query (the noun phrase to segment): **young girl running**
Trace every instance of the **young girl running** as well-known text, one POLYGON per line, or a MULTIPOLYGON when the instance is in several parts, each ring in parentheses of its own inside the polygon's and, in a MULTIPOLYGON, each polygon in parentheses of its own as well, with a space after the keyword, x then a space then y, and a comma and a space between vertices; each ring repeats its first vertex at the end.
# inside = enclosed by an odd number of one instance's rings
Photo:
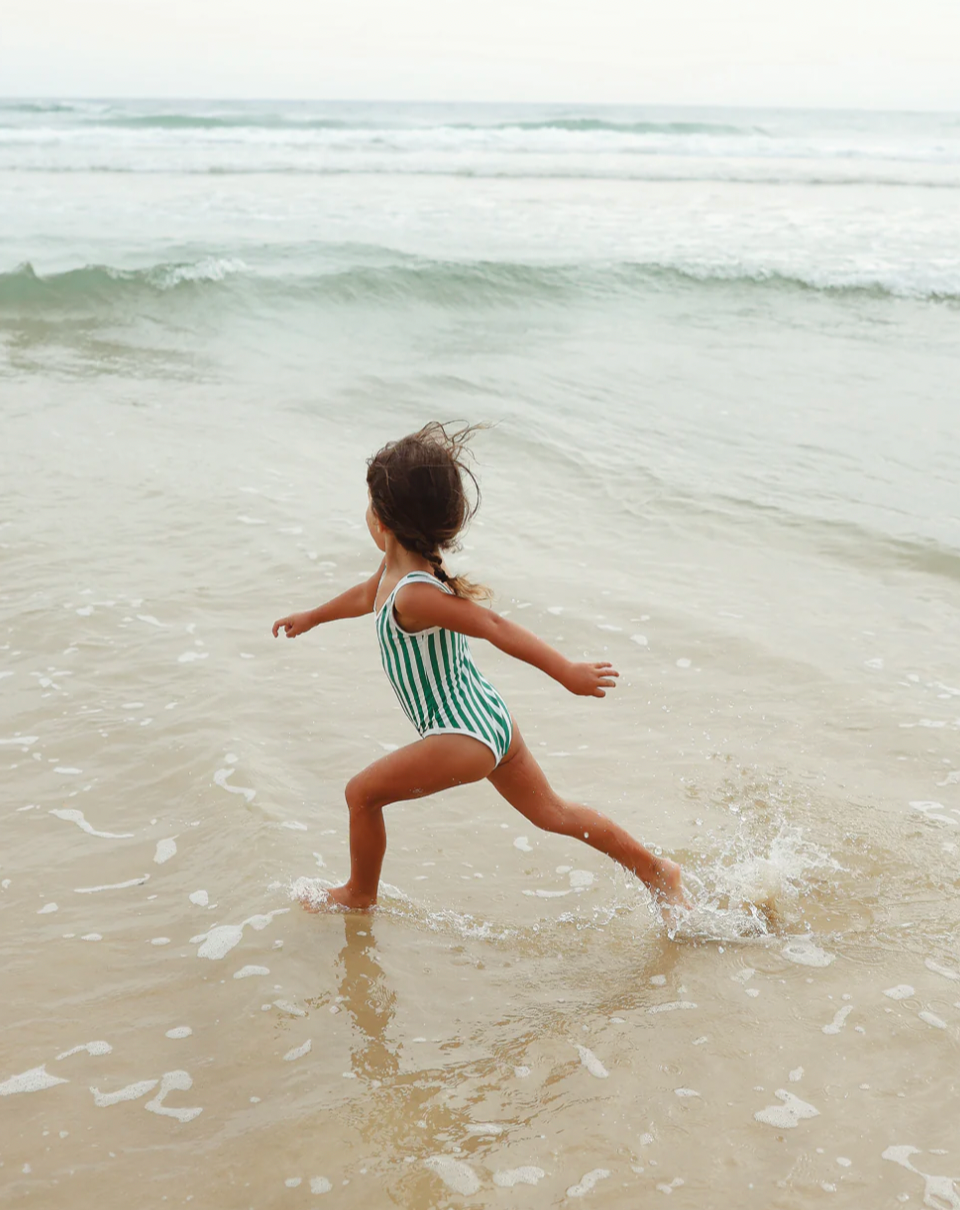
POLYGON ((351 867, 348 882, 326 892, 332 902, 346 909, 368 909, 375 905, 386 844, 383 807, 487 778, 497 791, 537 828, 579 839, 613 858, 641 879, 661 906, 685 904, 678 864, 653 854, 601 812, 560 798, 548 783, 499 693, 479 672, 470 652, 467 637, 487 639, 501 650, 542 670, 575 695, 603 697, 619 675, 609 662, 579 663, 570 661, 531 632, 477 604, 489 591, 445 570, 443 559, 480 503, 471 505, 463 479, 477 489, 476 480, 465 461, 465 447, 476 426, 451 433, 435 422, 415 433, 385 446, 369 461, 367 525, 374 542, 385 556, 374 576, 325 604, 275 621, 273 633, 293 638, 325 622, 373 613, 384 669, 408 718, 419 733, 419 740, 378 760, 352 778, 346 786, 351 867))

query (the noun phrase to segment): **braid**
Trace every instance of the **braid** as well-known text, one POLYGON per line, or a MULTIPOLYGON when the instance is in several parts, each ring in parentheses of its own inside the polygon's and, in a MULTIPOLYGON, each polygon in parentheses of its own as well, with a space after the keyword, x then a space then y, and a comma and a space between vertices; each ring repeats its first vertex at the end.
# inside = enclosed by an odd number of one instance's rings
POLYGON ((442 559, 440 555, 434 552, 426 556, 434 566, 434 573, 437 579, 443 584, 449 583, 450 578, 442 566, 442 559))

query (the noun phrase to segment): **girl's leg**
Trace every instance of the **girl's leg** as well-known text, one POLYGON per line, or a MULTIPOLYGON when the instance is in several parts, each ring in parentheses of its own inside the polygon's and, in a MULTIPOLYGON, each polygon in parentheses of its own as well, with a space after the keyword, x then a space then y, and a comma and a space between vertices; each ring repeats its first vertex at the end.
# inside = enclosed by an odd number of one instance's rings
POLYGON ((514 725, 514 739, 506 758, 489 776, 490 782, 504 798, 534 825, 547 831, 577 838, 613 858, 644 882, 656 900, 666 904, 687 904, 682 888, 680 867, 672 861, 655 856, 621 827, 598 811, 560 798, 549 784, 539 765, 514 725))
POLYGON ((365 909, 375 905, 381 869, 386 847, 386 832, 382 812, 384 806, 433 794, 453 786, 481 780, 490 774, 495 762, 494 754, 486 745, 473 738, 454 734, 431 736, 407 746, 376 761, 350 780, 346 788, 346 800, 349 811, 351 872, 347 883, 327 892, 330 900, 345 908, 365 909))

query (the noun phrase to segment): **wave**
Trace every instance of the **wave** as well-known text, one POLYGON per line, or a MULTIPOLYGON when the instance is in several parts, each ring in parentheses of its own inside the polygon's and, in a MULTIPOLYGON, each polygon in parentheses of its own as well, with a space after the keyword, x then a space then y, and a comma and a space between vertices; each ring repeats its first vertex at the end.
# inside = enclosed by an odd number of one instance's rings
POLYGON ((410 131, 451 130, 466 132, 555 131, 587 135, 596 133, 735 136, 767 134, 760 126, 749 122, 739 124, 714 120, 635 118, 565 114, 557 114, 526 118, 520 112, 508 118, 477 115, 476 121, 458 118, 455 107, 437 108, 429 114, 418 107, 354 107, 348 116, 336 116, 303 106, 211 106, 207 108, 137 108, 112 103, 51 100, 0 101, 0 115, 70 115, 83 127, 114 127, 135 129, 181 130, 229 129, 302 130, 410 131))
POLYGON ((231 275, 243 272, 247 268, 243 262, 234 258, 204 258, 196 262, 159 264, 145 269, 127 270, 100 265, 90 265, 45 276, 38 275, 30 263, 26 263, 9 272, 0 273, 0 308, 39 307, 45 308, 68 307, 74 304, 94 305, 126 302, 135 294, 161 294, 181 288, 222 283, 231 275))
POLYGON ((276 113, 216 115, 212 114, 159 113, 155 114, 92 114, 92 125, 136 129, 185 130, 249 129, 254 130, 324 130, 368 132, 382 130, 387 133, 403 131, 418 132, 451 130, 460 132, 495 133, 553 131, 587 135, 597 133, 686 136, 763 136, 767 133, 757 126, 737 126, 718 123, 674 121, 619 121, 594 118, 559 118, 525 121, 478 122, 446 121, 431 125, 418 122, 363 121, 276 113))
POLYGON ((55 175, 89 174, 158 176, 175 172, 177 176, 244 177, 368 177, 390 176, 435 177, 477 180, 600 181, 666 183, 709 183, 822 188, 873 187, 960 190, 960 168, 938 175, 893 176, 884 173, 848 172, 824 173, 820 164, 815 171, 771 172, 719 162, 712 164, 700 159, 672 170, 657 166, 603 168, 583 165, 565 171, 554 165, 540 169, 524 161, 513 170, 479 165, 467 167, 413 165, 399 160, 385 165, 256 165, 237 163, 193 166, 188 164, 139 166, 93 162, 72 165, 0 163, 0 168, 4 173, 55 175))
POLYGON ((594 300, 673 289, 742 289, 887 299, 904 298, 951 304, 960 304, 960 290, 925 289, 917 284, 875 281, 867 277, 830 280, 818 275, 794 275, 746 266, 704 266, 639 262, 556 264, 439 261, 375 249, 365 251, 363 259, 390 257, 388 263, 334 267, 322 272, 276 275, 254 272, 239 258, 209 256, 193 262, 163 263, 135 270, 95 264, 41 277, 28 262, 0 275, 0 311, 27 312, 135 306, 137 300, 219 294, 272 303, 367 303, 375 305, 415 302, 444 308, 594 300))

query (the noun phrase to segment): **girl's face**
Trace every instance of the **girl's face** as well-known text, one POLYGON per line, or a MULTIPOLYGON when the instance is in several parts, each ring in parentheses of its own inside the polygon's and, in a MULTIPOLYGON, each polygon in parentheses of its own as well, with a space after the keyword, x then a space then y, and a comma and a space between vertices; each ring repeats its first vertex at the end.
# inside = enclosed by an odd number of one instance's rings
POLYGON ((372 501, 368 491, 368 504, 365 517, 368 530, 373 540, 381 552, 385 551, 385 530, 376 515, 373 508, 372 501))

